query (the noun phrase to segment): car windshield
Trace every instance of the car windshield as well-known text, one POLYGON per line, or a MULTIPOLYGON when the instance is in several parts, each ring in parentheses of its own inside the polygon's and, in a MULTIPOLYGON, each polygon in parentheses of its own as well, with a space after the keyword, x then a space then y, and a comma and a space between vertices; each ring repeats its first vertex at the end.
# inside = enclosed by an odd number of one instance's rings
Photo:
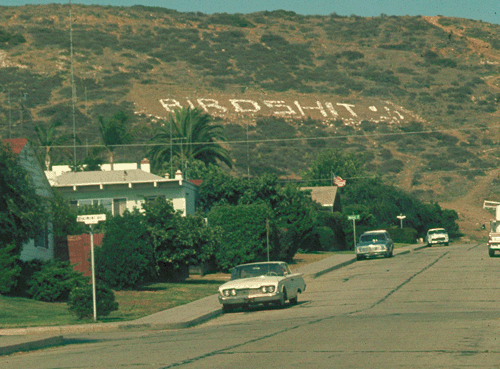
POLYGON ((263 263, 261 264, 243 265, 235 267, 232 271, 231 276, 231 280, 256 277, 268 275, 279 276, 284 276, 284 271, 280 265, 275 263, 263 263))
POLYGON ((439 230, 429 230, 429 232, 428 233, 432 235, 437 234, 443 234, 447 232, 443 229, 439 230))
POLYGON ((360 240, 360 242, 370 242, 385 241, 386 239, 386 238, 385 234, 379 233, 372 233, 370 234, 365 234, 361 235, 360 240))

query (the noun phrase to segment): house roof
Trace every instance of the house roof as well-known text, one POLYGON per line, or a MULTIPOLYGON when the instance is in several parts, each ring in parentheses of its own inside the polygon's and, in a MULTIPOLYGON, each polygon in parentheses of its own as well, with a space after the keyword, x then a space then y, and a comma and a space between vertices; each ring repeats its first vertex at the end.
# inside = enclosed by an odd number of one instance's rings
POLYGON ((102 171, 66 172, 56 177, 54 185, 55 187, 106 184, 131 183, 160 182, 164 182, 173 181, 139 169, 132 170, 102 171))
POLYGON ((337 192, 337 186, 323 186, 321 187, 301 187, 301 190, 311 190, 311 196, 312 200, 317 202, 324 206, 333 206, 334 204, 337 192))
POLYGON ((27 139, 23 138, 18 138, 16 139, 4 139, 3 141, 9 145, 10 145, 11 148, 13 153, 18 154, 19 154, 26 145, 27 143, 27 139))

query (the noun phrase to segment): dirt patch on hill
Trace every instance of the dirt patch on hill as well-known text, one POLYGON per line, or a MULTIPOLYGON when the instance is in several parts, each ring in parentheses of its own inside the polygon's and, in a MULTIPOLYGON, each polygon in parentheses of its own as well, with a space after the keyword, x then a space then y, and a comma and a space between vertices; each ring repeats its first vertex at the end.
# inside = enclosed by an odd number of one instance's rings
POLYGON ((458 223, 461 231, 467 237, 473 240, 483 240, 487 237, 487 233, 489 221, 492 217, 491 213, 483 207, 484 200, 497 200, 485 198, 485 194, 489 194, 488 190, 494 180, 500 176, 500 168, 489 172, 486 176, 478 177, 475 183, 465 195, 448 202, 440 202, 442 208, 455 210, 459 217, 458 223), (486 229, 481 229, 484 224, 486 229))

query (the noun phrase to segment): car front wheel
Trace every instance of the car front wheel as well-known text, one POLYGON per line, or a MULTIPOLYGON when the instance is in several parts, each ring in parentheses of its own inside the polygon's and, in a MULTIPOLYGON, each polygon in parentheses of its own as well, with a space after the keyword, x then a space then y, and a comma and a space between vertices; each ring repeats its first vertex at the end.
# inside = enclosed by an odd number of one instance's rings
POLYGON ((284 287, 282 294, 280 295, 280 299, 278 303, 278 304, 280 307, 284 307, 285 304, 287 300, 287 295, 286 290, 284 287))

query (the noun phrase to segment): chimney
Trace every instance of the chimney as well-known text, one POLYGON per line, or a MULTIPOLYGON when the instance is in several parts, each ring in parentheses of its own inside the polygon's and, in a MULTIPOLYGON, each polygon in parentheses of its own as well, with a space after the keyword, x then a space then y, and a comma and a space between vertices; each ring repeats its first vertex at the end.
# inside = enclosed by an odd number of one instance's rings
POLYGON ((165 173, 164 176, 165 179, 170 179, 170 174, 169 173, 165 173))
POLYGON ((150 163, 148 159, 146 158, 145 158, 141 160, 140 165, 140 169, 146 172, 150 173, 150 163))
POLYGON ((176 171, 175 174, 175 179, 181 180, 182 179, 183 179, 182 171, 180 169, 176 171))

